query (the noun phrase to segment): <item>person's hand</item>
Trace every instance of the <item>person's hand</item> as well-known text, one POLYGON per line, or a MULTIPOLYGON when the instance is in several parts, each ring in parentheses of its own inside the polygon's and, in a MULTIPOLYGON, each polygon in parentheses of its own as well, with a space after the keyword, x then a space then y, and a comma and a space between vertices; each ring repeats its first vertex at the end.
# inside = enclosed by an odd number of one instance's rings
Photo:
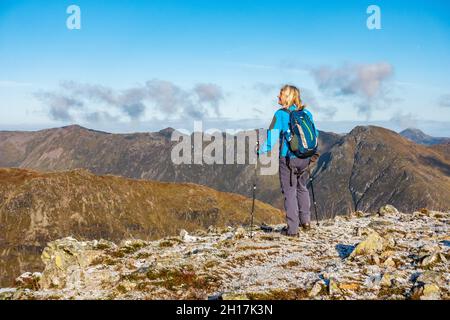
POLYGON ((313 163, 317 161, 319 159, 320 155, 319 153, 315 153, 312 157, 311 155, 311 160, 309 160, 313 163))
POLYGON ((255 146, 255 151, 256 155, 260 156, 258 155, 260 155, 259 145, 258 141, 255 146))

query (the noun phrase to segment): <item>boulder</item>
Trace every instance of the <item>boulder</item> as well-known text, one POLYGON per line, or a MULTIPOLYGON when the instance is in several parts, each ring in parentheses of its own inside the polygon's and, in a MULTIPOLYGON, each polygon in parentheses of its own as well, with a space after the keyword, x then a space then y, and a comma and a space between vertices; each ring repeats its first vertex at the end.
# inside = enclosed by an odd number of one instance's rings
POLYGON ((416 278, 415 282, 421 284, 435 284, 439 286, 445 285, 445 281, 444 277, 441 272, 427 270, 422 273, 416 278))
POLYGON ((430 268, 434 266, 436 264, 442 261, 441 256, 438 252, 436 252, 429 255, 424 256, 420 261, 419 265, 424 268, 430 268))
POLYGON ((239 227, 239 229, 238 227, 234 233, 234 239, 241 239, 245 238, 247 233, 245 229, 241 227, 239 227))
POLYGON ((317 281, 313 286, 308 295, 311 298, 315 297, 320 294, 320 293, 325 286, 324 285, 323 281, 317 281))
POLYGON ((364 217, 365 215, 365 213, 361 211, 359 211, 359 210, 355 212, 354 215, 359 218, 364 217))
POLYGON ((32 272, 27 272, 15 279, 15 285, 17 288, 24 289, 38 290, 39 288, 39 282, 42 276, 42 274, 37 272, 31 273, 32 272))
POLYGON ((388 257, 383 263, 383 267, 384 266, 388 268, 395 268, 396 266, 396 264, 393 258, 392 257, 388 257))
POLYGON ((0 301, 5 300, 13 300, 14 298, 14 296, 18 289, 16 288, 3 288, 1 289, 0 290, 0 301))
POLYGON ((184 229, 180 231, 180 237, 183 242, 195 242, 199 239, 197 237, 189 235, 189 233, 185 230, 184 229))
POLYGON ((423 288, 423 290, 422 294, 420 298, 422 300, 439 300, 441 296, 440 288, 435 284, 425 284, 423 288))
POLYGON ((328 288, 328 292, 330 296, 338 296, 342 294, 342 293, 341 289, 340 289, 337 281, 331 278, 330 280, 329 278, 328 288))
POLYGON ((394 215, 400 214, 399 213, 399 212, 394 206, 387 204, 389 205, 382 206, 377 212, 379 216, 394 215))
POLYGON ((385 273, 384 273, 379 284, 380 286, 385 287, 390 287, 392 286, 392 282, 395 278, 393 273, 387 272, 385 273))
MULTIPOLYGON (((63 239, 57 240, 49 243, 43 251, 41 258, 45 266, 45 268, 39 283, 40 287, 44 289, 55 288, 65 288, 67 280, 76 269, 77 272, 91 265, 95 258, 99 256, 101 252, 99 250, 95 249, 96 243, 92 242, 80 242, 73 238, 68 237, 63 239)), ((82 275, 78 275, 81 279, 82 275)))
POLYGON ((350 256, 353 257, 360 255, 368 256, 375 255, 382 252, 385 247, 385 240, 376 232, 372 232, 366 239, 359 243, 351 254, 350 256))

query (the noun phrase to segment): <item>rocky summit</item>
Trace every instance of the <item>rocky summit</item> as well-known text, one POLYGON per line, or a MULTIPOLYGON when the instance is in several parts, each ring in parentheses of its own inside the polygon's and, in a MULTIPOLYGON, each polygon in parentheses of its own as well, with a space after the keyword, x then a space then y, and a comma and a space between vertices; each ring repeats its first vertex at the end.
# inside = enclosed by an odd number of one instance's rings
POLYGON ((308 232, 303 232, 297 237, 284 237, 278 231, 281 225, 262 228, 253 232, 252 239, 248 231, 240 227, 210 228, 206 231, 191 233, 183 230, 179 236, 168 237, 155 241, 127 240, 117 244, 105 240, 79 241, 70 237, 50 242, 42 253, 42 260, 45 266, 41 273, 26 273, 16 279, 16 287, 0 290, 0 299, 226 299, 450 299, 450 238, 449 234, 450 212, 438 212, 424 209, 420 211, 406 214, 399 212, 392 206, 386 206, 374 213, 357 212, 325 221, 308 232))

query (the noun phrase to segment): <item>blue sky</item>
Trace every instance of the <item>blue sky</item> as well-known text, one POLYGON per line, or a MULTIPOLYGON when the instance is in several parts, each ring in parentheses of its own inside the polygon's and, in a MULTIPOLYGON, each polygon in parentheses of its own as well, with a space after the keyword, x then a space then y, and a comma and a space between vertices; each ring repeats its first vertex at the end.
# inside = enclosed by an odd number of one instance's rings
POLYGON ((450 135, 450 3, 446 1, 323 1, 169 0, 126 1, 114 0, 45 1, 35 0, 0 0, 0 129, 35 129, 77 123, 93 128, 111 131, 151 131, 170 126, 191 127, 194 120, 204 119, 207 124, 221 128, 246 128, 268 125, 276 107, 276 96, 281 85, 287 83, 296 85, 304 90, 303 99, 313 113, 321 129, 341 132, 350 130, 355 124, 378 124, 397 130, 411 126, 418 127, 433 135, 450 135), (73 3, 81 8, 81 30, 69 30, 66 26, 66 8, 73 3), (366 27, 367 7, 373 4, 381 9, 381 30, 370 30, 366 27))

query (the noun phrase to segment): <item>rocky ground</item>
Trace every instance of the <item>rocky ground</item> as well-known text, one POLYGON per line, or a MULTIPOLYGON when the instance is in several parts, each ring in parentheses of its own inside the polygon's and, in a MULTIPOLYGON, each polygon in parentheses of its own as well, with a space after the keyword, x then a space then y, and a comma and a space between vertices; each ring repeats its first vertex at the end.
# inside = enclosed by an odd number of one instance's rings
POLYGON ((294 238, 282 236, 277 232, 256 231, 251 239, 248 231, 241 228, 210 229, 206 232, 188 233, 183 230, 179 236, 148 242, 137 240, 124 241, 119 245, 102 240, 98 241, 80 242, 72 238, 66 238, 49 243, 41 256, 46 268, 42 273, 25 273, 16 280, 16 288, 0 289, 0 299, 242 299, 450 299, 450 232, 450 212, 437 212, 426 210, 410 214, 400 213, 391 206, 384 206, 375 214, 358 212, 323 222, 317 227, 294 238))

